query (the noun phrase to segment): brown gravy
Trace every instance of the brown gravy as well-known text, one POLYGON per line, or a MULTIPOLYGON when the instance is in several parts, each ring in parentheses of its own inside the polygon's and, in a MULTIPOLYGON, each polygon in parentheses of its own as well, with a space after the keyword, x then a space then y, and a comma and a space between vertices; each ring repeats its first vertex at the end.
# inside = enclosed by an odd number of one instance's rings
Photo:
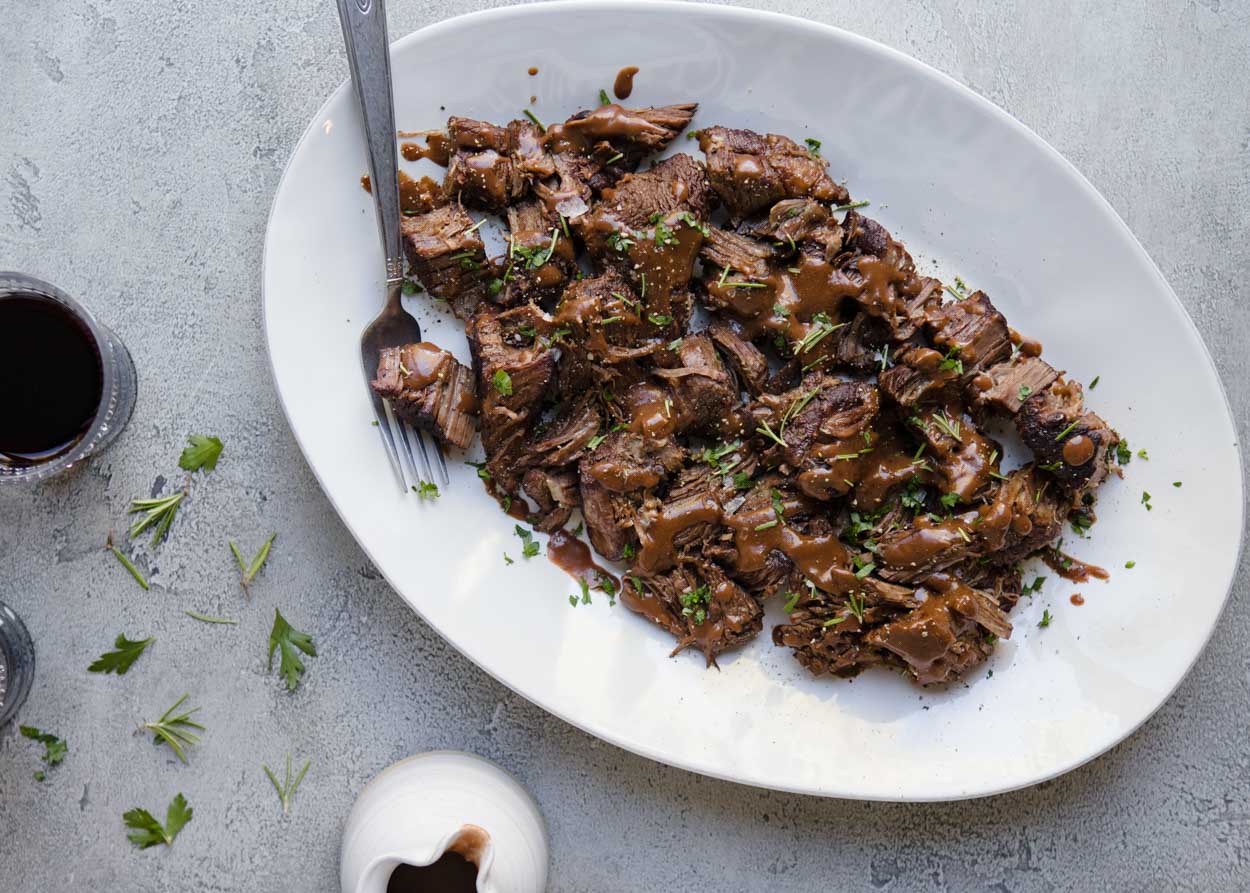
POLYGON ((387 893, 473 893, 477 888, 478 866, 460 853, 449 850, 433 863, 427 866, 417 867, 402 864, 392 872, 387 884, 387 893))
POLYGON ((528 68, 527 73, 531 76, 536 76, 539 72, 539 68, 533 66, 528 68))
POLYGON ((613 90, 615 97, 622 100, 626 99, 632 94, 634 77, 640 69, 636 66, 627 66, 620 69, 616 76, 614 83, 613 90))
POLYGON ((414 162, 424 159, 428 159, 441 166, 448 166, 451 148, 448 136, 440 132, 434 132, 425 135, 426 144, 424 148, 414 142, 406 142, 401 145, 401 153, 406 161, 414 162))
POLYGON ((1042 554, 1043 561, 1060 576, 1067 580, 1080 583, 1088 581, 1091 577, 1104 580, 1109 579, 1109 573, 1103 568, 1082 562, 1055 549, 1046 549, 1042 554))
POLYGON ((559 529, 550 536, 546 555, 555 564, 576 579, 585 580, 590 587, 603 586, 605 581, 610 582, 613 593, 619 592, 619 580, 606 570, 595 563, 591 551, 584 541, 580 540, 564 529, 559 529))
POLYGON ((1083 605, 1085 602, 1083 595, 1079 593, 1076 593, 1070 596, 1070 601, 1072 605, 1078 606, 1083 605))

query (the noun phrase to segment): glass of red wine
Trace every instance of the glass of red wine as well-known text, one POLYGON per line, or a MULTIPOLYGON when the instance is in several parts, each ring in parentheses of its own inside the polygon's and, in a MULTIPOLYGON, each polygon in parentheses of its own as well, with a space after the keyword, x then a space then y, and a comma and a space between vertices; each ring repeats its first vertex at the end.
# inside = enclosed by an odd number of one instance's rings
POLYGON ((0 272, 0 489, 9 484, 40 481, 69 470, 110 445, 130 419, 138 390, 133 360, 120 340, 82 305, 51 284, 19 273, 0 272))

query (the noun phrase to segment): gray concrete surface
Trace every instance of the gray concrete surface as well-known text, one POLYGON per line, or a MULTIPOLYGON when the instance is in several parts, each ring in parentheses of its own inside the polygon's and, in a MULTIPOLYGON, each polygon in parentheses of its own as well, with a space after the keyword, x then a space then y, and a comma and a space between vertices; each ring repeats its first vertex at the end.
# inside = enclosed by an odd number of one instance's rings
MULTIPOLYGON (((67 736, 71 754, 44 785, 31 781, 37 750, 11 727, 0 731, 0 891, 135 890, 295 891, 335 889, 339 831, 356 792, 377 770, 413 750, 468 748, 503 764, 534 792, 550 821, 553 891, 674 890, 1232 890, 1250 887, 1250 765, 1247 591, 1240 583, 1209 648, 1174 698, 1133 738, 1093 764, 1037 788, 976 802, 914 806, 834 802, 741 787, 662 767, 594 740, 508 692, 450 649, 391 593, 339 523, 295 447, 271 386, 260 330, 259 276, 266 211, 288 154, 320 101, 346 74, 330 0, 253 4, 206 0, 144 4, 105 0, 0 0, 0 266, 44 276, 89 302, 133 350, 142 394, 132 423, 113 450, 76 476, 29 494, 0 494, 0 595, 25 617, 39 648, 37 681, 20 720, 67 736), (142 593, 101 548, 108 529, 124 527, 126 502, 172 474, 186 432, 220 433, 228 448, 218 471, 200 481, 168 544, 142 563, 156 585, 142 593), (162 710, 186 691, 210 729, 186 768, 131 733, 134 722, 162 710), (315 636, 320 651, 299 691, 289 696, 264 669, 265 640, 274 606, 315 636), (135 805, 162 809, 176 790, 188 796, 196 817, 172 850, 137 851, 126 842, 120 814, 135 805), (88 675, 85 665, 120 632, 157 636, 156 644, 127 677, 88 675), (252 551, 274 529, 280 539, 249 601, 238 592, 226 537, 252 551), (277 764, 288 750, 314 764, 287 818, 259 767, 277 764), (181 615, 184 607, 241 617, 239 627, 203 627, 181 615)), ((1246 352, 1250 227, 1250 5, 1243 0, 1173 0, 865 3, 776 0, 763 6, 838 24, 908 52, 964 81, 1027 123, 1078 165, 1129 222, 1192 312, 1218 363, 1240 420, 1250 407, 1246 352)), ((456 12, 493 4, 391 1, 395 36, 456 12)))

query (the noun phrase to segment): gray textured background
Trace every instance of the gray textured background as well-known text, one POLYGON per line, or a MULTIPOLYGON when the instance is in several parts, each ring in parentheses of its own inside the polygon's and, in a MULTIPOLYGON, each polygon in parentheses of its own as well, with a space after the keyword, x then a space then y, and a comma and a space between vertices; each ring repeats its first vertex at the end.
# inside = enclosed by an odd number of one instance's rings
MULTIPOLYGON (((341 824, 361 784, 388 763, 415 750, 462 747, 500 762, 534 792, 550 823, 553 890, 1061 889, 1234 890, 1250 885, 1250 757, 1246 587, 1239 584, 1213 641, 1175 697, 1134 737, 1095 763, 1034 789, 969 803, 911 806, 827 801, 740 787, 657 765, 594 740, 508 692, 454 652, 389 591, 333 514, 296 449, 271 386, 260 330, 259 277, 266 213, 288 153, 324 96, 346 76, 337 22, 330 0, 253 4, 208 0, 139 3, 104 0, 0 0, 0 266, 46 277, 89 302, 132 348, 142 387, 135 418, 115 448, 74 477, 31 494, 0 494, 0 596, 24 615, 39 648, 38 678, 20 719, 68 737, 71 754, 43 786, 31 780, 38 748, 0 729, 0 890, 333 890, 341 824), (218 471, 200 481, 170 540, 146 566, 155 585, 144 594, 101 548, 109 527, 123 528, 127 500, 149 492, 158 473, 172 477, 184 434, 220 433, 228 447, 218 471), (210 729, 188 768, 129 733, 135 720, 154 716, 186 690, 210 729), (320 652, 298 693, 288 696, 263 666, 273 606, 315 636, 320 652), (135 804, 159 809, 180 789, 197 813, 173 849, 138 852, 126 842, 119 814, 135 804), (127 677, 89 675, 84 668, 120 631, 159 638, 127 677), (288 819, 259 768, 290 751, 315 761, 288 819), (235 537, 249 554, 274 529, 280 538, 249 603, 241 597, 224 539, 235 537), (181 616, 185 607, 242 617, 239 627, 202 626, 181 616)), ((1213 352, 1239 419, 1246 417, 1250 201, 1250 5, 1244 0, 1175 0, 857 3, 780 1, 756 5, 835 23, 905 51, 962 80, 1031 126, 1073 161, 1124 216, 1185 302, 1213 352)), ((390 2, 395 37, 456 12, 495 3, 390 2)))

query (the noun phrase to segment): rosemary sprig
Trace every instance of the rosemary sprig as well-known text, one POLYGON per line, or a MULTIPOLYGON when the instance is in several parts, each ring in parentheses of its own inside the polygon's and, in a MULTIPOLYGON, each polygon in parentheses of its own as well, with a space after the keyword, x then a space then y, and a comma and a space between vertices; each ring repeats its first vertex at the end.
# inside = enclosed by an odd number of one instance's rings
POLYGON ((201 708, 193 708, 182 713, 175 713, 190 695, 184 694, 158 720, 145 722, 139 728, 153 733, 155 743, 166 742, 184 764, 188 763, 184 747, 198 743, 200 737, 188 729, 194 729, 205 732, 205 727, 190 718, 201 708))
POLYGON ((145 591, 151 589, 148 582, 129 558, 117 548, 114 543, 112 531, 110 531, 106 543, 106 549, 112 552, 115 557, 145 591))
POLYGON ((236 625, 240 622, 236 619, 214 616, 205 614, 191 610, 185 610, 184 615, 201 622, 213 624, 221 624, 236 625))
POLYGON ((266 540, 258 552, 253 558, 250 564, 245 564, 242 554, 233 540, 228 541, 229 546, 243 575, 240 582, 243 589, 247 591, 250 584, 266 561, 271 547, 277 535, 276 531, 266 540))
POLYGON ((311 764, 311 759, 307 760, 302 768, 292 779, 292 767, 291 756, 288 751, 286 758, 285 777, 283 783, 279 783, 275 774, 267 765, 262 764, 262 768, 273 785, 279 797, 284 815, 289 814, 290 803, 311 764))
POLYGON ((164 539, 168 532, 180 505, 189 491, 185 488, 176 494, 159 498, 131 500, 128 514, 144 513, 142 517, 136 520, 129 529, 129 537, 133 538, 151 527, 156 526, 150 542, 155 545, 164 539))

